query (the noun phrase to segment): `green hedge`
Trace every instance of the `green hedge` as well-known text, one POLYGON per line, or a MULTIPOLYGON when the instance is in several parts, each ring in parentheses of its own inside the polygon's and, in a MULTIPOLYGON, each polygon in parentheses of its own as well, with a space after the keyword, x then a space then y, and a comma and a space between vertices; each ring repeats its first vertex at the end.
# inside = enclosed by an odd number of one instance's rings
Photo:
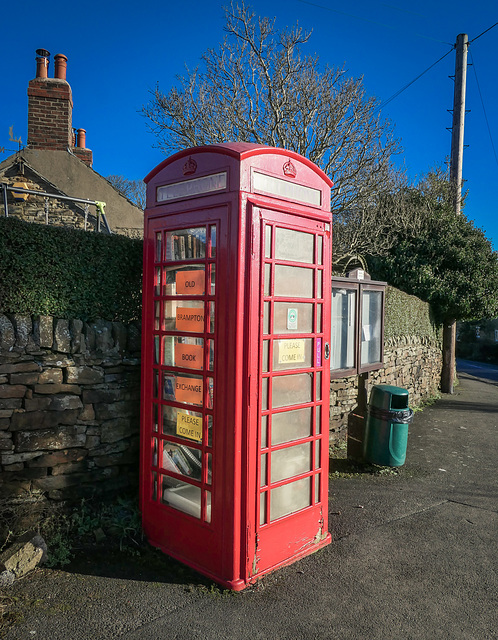
POLYGON ((113 321, 129 322, 140 318, 141 308, 142 242, 121 236, 94 233, 57 227, 48 227, 11 218, 0 218, 0 312, 5 313, 15 313, 29 315, 51 315, 61 318, 77 318, 88 321, 100 318, 113 321))
POLYGON ((406 336, 414 336, 423 337, 439 341, 441 338, 441 329, 435 323, 432 317, 429 304, 414 296, 405 293, 388 285, 386 293, 385 324, 384 330, 386 339, 395 337, 406 336))

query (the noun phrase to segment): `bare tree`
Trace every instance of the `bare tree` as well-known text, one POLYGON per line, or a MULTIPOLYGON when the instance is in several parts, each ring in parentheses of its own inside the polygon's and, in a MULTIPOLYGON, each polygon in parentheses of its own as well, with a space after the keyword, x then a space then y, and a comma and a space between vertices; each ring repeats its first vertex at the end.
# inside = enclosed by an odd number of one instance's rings
POLYGON ((146 203, 146 187, 144 182, 140 180, 130 180, 121 175, 109 175, 106 179, 125 197, 142 210, 145 209, 146 203))
POLYGON ((320 72, 318 57, 302 55, 302 49, 311 36, 299 27, 278 31, 273 20, 258 17, 243 3, 233 3, 226 9, 225 37, 217 49, 209 49, 202 57, 202 69, 187 70, 185 75, 177 78, 178 85, 165 94, 157 86, 150 101, 142 110, 152 131, 157 135, 159 148, 168 153, 193 146, 234 140, 260 143, 293 150, 305 156, 322 168, 335 183, 331 199, 332 212, 338 214, 337 226, 351 225, 348 231, 342 230, 334 245, 336 256, 351 250, 347 243, 355 236, 363 236, 357 250, 370 248, 369 239, 378 228, 372 208, 373 200, 378 193, 392 188, 393 175, 391 156, 400 150, 391 124, 379 115, 377 100, 366 95, 361 78, 348 78, 344 69, 327 67, 320 72))

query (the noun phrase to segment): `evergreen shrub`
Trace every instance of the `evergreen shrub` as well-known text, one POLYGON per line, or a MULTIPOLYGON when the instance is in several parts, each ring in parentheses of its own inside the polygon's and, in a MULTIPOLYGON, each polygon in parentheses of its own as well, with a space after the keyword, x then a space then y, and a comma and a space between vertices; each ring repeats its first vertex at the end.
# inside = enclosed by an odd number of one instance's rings
POLYGON ((59 318, 78 318, 85 321, 90 321, 100 318, 112 321, 130 322, 139 319, 141 314, 141 289, 143 241, 125 237, 29 223, 10 217, 0 219, 0 312, 27 315, 52 315, 59 318))

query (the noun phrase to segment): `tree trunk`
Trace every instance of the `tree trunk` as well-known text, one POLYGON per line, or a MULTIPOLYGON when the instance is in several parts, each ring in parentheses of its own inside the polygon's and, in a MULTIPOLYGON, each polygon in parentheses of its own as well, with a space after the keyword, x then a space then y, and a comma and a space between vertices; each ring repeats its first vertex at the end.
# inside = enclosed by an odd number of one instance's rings
POLYGON ((454 390, 454 386, 456 365, 455 346, 456 348, 456 321, 452 320, 453 321, 448 321, 443 324, 443 362, 441 378, 441 389, 443 393, 453 394, 454 390))

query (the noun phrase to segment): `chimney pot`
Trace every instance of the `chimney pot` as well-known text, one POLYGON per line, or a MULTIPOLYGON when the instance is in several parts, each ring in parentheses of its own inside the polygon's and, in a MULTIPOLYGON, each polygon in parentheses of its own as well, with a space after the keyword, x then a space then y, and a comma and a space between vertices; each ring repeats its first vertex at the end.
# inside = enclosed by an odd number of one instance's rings
POLYGON ((77 148, 86 148, 86 131, 87 130, 79 128, 81 129, 77 129, 77 148))
POLYGON ((67 61, 67 57, 62 54, 57 54, 54 56, 55 64, 55 79, 66 80, 67 61))
POLYGON ((36 74, 36 78, 40 78, 45 79, 48 77, 48 69, 49 61, 48 59, 50 55, 49 51, 42 49, 37 49, 36 52, 37 56, 36 60, 37 64, 36 74))

